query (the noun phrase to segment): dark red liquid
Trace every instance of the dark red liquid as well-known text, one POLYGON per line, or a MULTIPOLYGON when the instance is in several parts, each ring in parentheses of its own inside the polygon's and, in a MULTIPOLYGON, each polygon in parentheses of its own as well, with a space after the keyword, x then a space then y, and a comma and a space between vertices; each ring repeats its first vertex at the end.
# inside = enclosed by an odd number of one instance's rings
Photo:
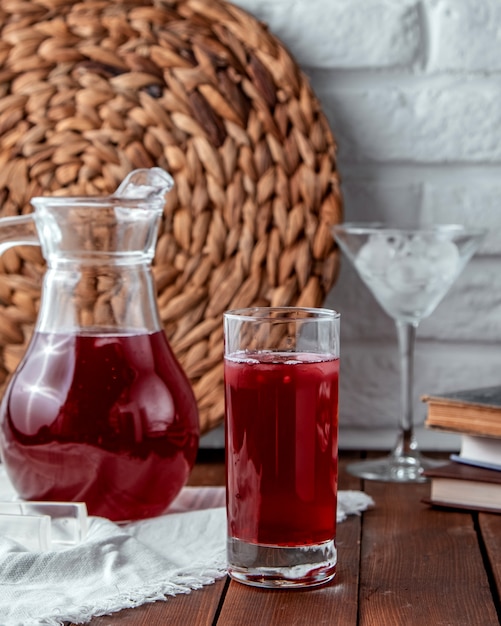
POLYGON ((259 353, 245 356, 245 360, 225 359, 226 435, 228 524, 230 536, 246 542, 286 546, 310 545, 334 539, 336 526, 337 479, 338 389, 339 360, 319 355, 300 354, 276 355, 259 353))
POLYGON ((90 514, 103 516, 116 520, 137 519, 162 513, 184 485, 196 457, 199 430, 197 408, 190 385, 173 354, 163 331, 150 334, 126 335, 71 335, 35 333, 27 354, 6 392, 1 409, 1 434, 3 459, 12 482, 22 498, 41 500, 85 501, 90 514))

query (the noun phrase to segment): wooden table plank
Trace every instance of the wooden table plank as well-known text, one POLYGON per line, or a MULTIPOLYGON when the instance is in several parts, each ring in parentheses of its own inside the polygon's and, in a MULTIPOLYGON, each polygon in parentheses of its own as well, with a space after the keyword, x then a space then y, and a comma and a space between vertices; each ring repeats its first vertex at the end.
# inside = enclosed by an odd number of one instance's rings
POLYGON ((209 459, 212 458, 213 460, 206 460, 203 456, 201 461, 197 462, 190 475, 188 482, 189 485, 202 486, 225 486, 225 476, 224 453, 214 451, 214 454, 208 455, 209 459))
POLYGON ((213 584, 187 594, 183 594, 172 597, 167 597, 165 601, 157 601, 153 603, 145 604, 133 609, 126 609, 114 614, 94 618, 90 623, 94 626, 164 626, 168 624, 173 624, 185 626, 212 626, 215 622, 219 603, 227 582, 225 578, 217 581, 213 584))
POLYGON ((488 559, 493 580, 492 579, 491 590, 495 596, 495 601, 499 614, 501 614, 501 515, 481 513, 479 515, 479 526, 488 559))
MULTIPOLYGON (((341 624, 348 626, 357 625, 358 599, 358 570, 360 543, 361 517, 352 516, 338 525, 337 533, 338 563, 336 578, 333 582, 326 586, 304 590, 280 590, 258 589, 231 581, 218 622, 218 626, 228 626, 254 623, 260 626, 282 626, 286 624, 301 626, 341 624)), ((341 462, 339 489, 360 489, 360 481, 346 474, 343 469, 346 461, 341 462)))
POLYGON ((387 624, 426 626, 441 624, 490 626, 499 623, 491 594, 471 514, 433 509, 420 502, 429 492, 429 485, 387 484, 367 481, 364 489, 375 499, 376 507, 364 516, 360 580, 360 626, 387 624))

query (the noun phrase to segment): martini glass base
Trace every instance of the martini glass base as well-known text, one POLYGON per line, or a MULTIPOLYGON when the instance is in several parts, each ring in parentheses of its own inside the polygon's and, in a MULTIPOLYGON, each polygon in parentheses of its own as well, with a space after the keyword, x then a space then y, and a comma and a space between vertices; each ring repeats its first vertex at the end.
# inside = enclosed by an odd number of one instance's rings
POLYGON ((386 482, 409 483, 422 483, 430 480, 424 475, 424 471, 444 465, 447 461, 441 460, 430 459, 417 454, 410 456, 397 456, 390 454, 382 458, 376 459, 370 459, 349 464, 346 469, 350 474, 368 480, 376 480, 386 482))

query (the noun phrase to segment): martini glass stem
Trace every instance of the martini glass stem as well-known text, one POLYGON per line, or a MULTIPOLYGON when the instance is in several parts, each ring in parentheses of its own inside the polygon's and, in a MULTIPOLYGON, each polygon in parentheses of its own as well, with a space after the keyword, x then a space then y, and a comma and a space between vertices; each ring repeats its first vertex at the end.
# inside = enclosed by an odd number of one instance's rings
POLYGON ((396 445, 392 455, 397 458, 414 457, 418 456, 417 447, 417 443, 414 436, 413 409, 414 354, 415 340, 417 327, 417 323, 411 323, 400 320, 396 320, 401 374, 401 405, 400 430, 396 445))

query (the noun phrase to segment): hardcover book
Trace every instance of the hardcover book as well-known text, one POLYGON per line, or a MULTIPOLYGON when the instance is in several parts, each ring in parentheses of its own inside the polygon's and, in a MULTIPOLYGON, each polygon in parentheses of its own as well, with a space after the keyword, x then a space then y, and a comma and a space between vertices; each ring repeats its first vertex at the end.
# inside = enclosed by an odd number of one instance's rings
POLYGON ((501 438, 463 434, 461 438, 461 448, 459 454, 452 454, 450 458, 454 461, 491 469, 501 471, 501 438))
POLYGON ((427 502, 434 505, 458 508, 462 508, 501 513, 501 472, 482 468, 460 463, 451 462, 443 466, 426 471, 425 475, 431 479, 430 497, 427 502))
POLYGON ((458 391, 445 394, 423 396, 422 400, 427 403, 427 417, 424 425, 430 428, 435 428, 452 432, 495 437, 501 437, 501 386, 495 386, 482 388, 458 391))

